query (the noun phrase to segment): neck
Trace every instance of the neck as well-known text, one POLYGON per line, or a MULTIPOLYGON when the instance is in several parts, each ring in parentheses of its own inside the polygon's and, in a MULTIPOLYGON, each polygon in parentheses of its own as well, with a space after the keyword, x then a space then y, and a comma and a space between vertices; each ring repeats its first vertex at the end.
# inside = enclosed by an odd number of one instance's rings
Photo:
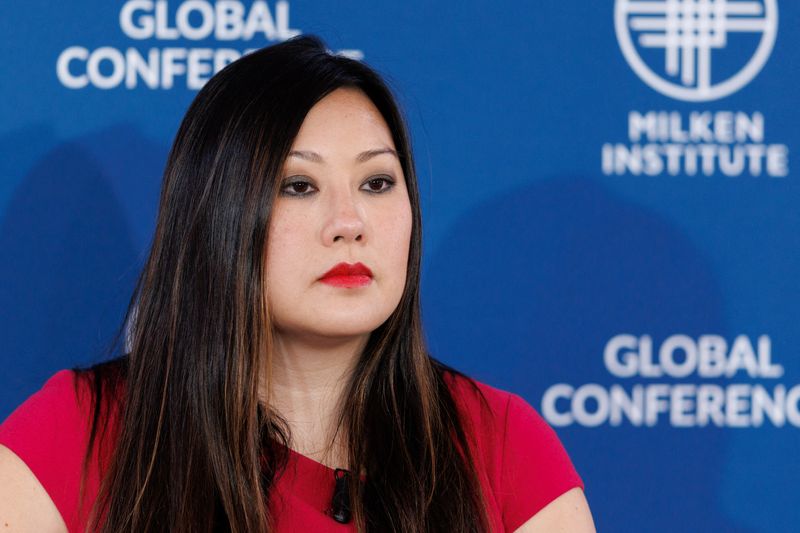
POLYGON ((342 446, 347 437, 337 430, 341 408, 342 392, 366 344, 368 335, 339 339, 312 339, 284 334, 276 331, 272 358, 271 377, 268 393, 270 407, 281 415, 288 422, 292 436, 291 447, 296 451, 329 466, 336 467, 341 466, 346 458, 346 449, 342 446))

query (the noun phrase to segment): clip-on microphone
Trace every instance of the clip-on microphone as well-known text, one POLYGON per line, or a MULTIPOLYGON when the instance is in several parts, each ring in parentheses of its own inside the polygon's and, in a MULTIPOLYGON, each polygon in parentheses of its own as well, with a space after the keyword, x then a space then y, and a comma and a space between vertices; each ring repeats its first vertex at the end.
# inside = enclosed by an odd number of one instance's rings
POLYGON ((350 474, 348 470, 337 468, 334 472, 335 485, 331 503, 331 510, 333 519, 342 524, 347 523, 351 520, 351 515, 349 497, 348 479, 350 474))

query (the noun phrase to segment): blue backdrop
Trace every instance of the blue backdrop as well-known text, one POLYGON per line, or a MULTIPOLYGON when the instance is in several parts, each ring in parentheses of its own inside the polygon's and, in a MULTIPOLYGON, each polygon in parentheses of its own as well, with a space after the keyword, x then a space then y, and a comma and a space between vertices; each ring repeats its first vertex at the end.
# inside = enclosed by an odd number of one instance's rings
POLYGON ((246 51, 302 33, 318 33, 334 51, 366 60, 389 77, 410 117, 421 183, 425 226, 423 288, 425 323, 432 354, 484 381, 522 395, 555 426, 582 477, 599 530, 624 532, 723 531, 796 531, 800 516, 794 489, 800 474, 800 379, 799 186, 794 150, 800 148, 799 115, 800 4, 787 0, 640 0, 548 2, 293 1, 289 2, 85 0, 60 4, 31 0, 0 3, 3 84, 0 88, 0 351, 5 370, 0 376, 0 420, 58 369, 97 361, 120 321, 153 231, 161 174, 171 139, 188 104, 211 72, 246 51))

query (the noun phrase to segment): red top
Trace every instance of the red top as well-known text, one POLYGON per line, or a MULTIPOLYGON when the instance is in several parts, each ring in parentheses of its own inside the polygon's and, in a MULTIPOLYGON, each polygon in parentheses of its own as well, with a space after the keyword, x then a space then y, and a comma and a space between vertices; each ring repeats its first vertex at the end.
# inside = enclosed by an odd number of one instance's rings
MULTIPOLYGON (((479 398, 463 377, 447 379, 459 407, 466 416, 476 438, 473 454, 486 498, 494 530, 512 532, 555 498, 574 487, 584 487, 555 433, 529 404, 518 396, 477 382, 495 416, 490 416, 480 408, 479 398)), ((82 532, 86 524, 86 513, 79 513, 78 504, 81 470, 89 430, 88 389, 75 394, 73 371, 63 370, 54 375, 42 389, 28 399, 0 425, 0 442, 23 460, 38 479, 59 510, 70 532, 82 532)), ((290 449, 288 466, 276 481, 271 500, 279 532, 355 532, 354 523, 339 524, 328 515, 334 484, 334 470, 290 449)), ((97 496, 100 475, 95 462, 91 460, 86 487, 86 501, 91 505, 97 496)))

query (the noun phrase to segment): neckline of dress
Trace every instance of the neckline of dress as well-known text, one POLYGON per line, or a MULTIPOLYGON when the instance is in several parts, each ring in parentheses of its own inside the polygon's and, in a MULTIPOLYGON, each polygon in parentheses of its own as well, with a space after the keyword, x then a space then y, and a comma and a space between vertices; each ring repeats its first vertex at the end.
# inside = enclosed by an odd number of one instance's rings
POLYGON ((335 468, 330 467, 289 447, 287 447, 289 454, 293 456, 300 461, 305 462, 305 463, 318 469, 323 469, 327 471, 334 472, 335 468))
MULTIPOLYGON (((286 446, 290 457, 294 457, 298 465, 303 465, 306 470, 311 470, 321 474, 328 478, 333 482, 334 478, 334 474, 337 468, 332 468, 293 449, 286 446)), ((366 481, 366 474, 362 473, 360 477, 361 481, 366 481)), ((342 469, 348 472, 352 474, 353 473, 346 469, 342 469)))

